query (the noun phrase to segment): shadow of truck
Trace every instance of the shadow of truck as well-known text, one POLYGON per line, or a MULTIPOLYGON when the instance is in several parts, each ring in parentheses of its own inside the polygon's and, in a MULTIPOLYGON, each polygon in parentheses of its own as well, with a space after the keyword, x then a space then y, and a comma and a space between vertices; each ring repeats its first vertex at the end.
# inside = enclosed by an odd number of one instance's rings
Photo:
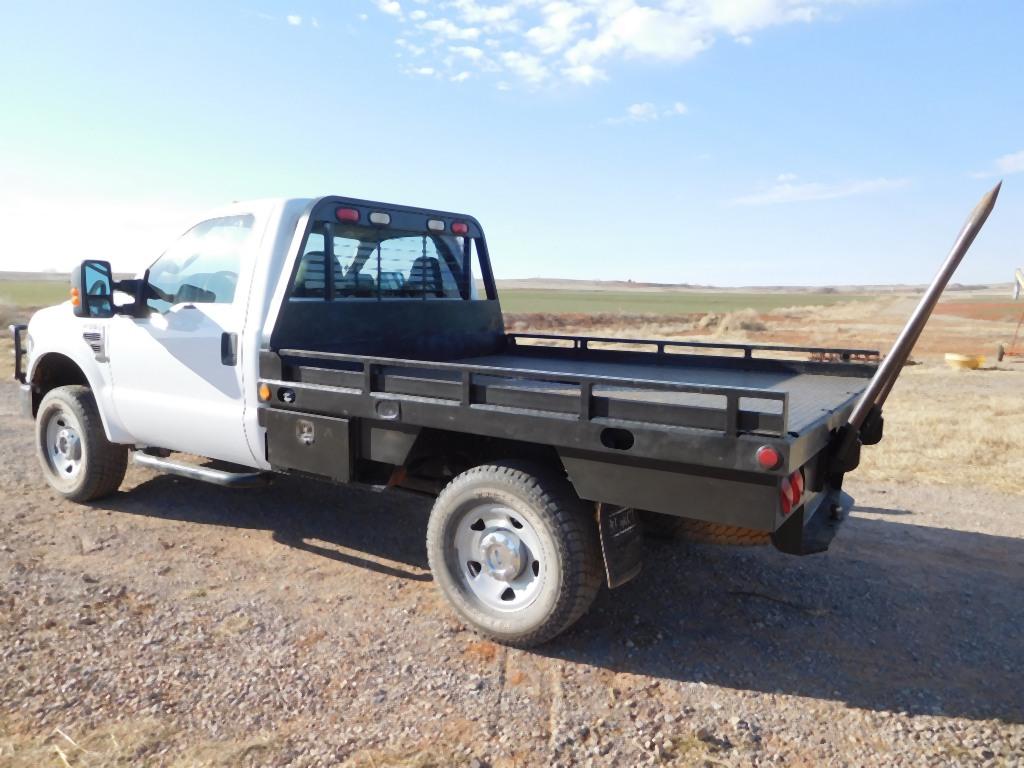
MULTIPOLYGON (((697 681, 730 688, 841 701, 852 707, 1024 723, 1024 540, 908 524, 913 511, 871 509, 892 519, 880 520, 853 515, 828 553, 804 558, 787 557, 769 547, 733 548, 682 542, 653 543, 642 574, 611 598, 604 592, 591 613, 564 637, 534 651, 542 655, 666 680, 697 681)), ((282 478, 266 489, 237 492, 159 476, 99 505, 118 512, 214 525, 269 530, 278 543, 398 578, 429 582, 423 542, 431 499, 411 494, 329 486, 282 478)), ((417 619, 433 625, 440 617, 429 613, 417 619)))

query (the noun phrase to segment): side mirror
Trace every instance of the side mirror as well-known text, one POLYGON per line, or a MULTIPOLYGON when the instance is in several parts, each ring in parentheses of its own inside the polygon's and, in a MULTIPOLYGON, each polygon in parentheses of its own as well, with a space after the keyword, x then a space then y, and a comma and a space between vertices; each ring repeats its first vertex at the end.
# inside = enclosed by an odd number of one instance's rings
POLYGON ((75 315, 79 317, 100 318, 108 318, 114 316, 113 287, 112 271, 109 262, 94 260, 85 260, 71 274, 71 301, 75 315))

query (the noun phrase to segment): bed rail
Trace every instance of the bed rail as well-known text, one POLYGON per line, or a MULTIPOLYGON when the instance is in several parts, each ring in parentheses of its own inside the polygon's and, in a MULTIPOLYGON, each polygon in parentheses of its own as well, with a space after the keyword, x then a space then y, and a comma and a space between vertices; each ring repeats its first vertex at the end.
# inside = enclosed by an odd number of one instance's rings
POLYGON ((682 341, 566 335, 535 333, 517 333, 506 333, 506 337, 512 346, 525 346, 518 343, 519 339, 571 342, 573 350, 586 351, 592 349, 591 344, 625 344, 652 348, 660 357, 671 353, 666 350, 673 348, 684 350, 731 350, 742 351, 744 359, 753 359, 756 352, 791 353, 799 353, 815 360, 836 360, 844 362, 878 362, 880 355, 879 350, 832 347, 817 347, 717 342, 682 341))
POLYGON ((541 371, 483 365, 437 362, 283 348, 277 352, 265 351, 261 357, 261 378, 269 384, 339 387, 363 397, 386 395, 400 398, 433 399, 470 410, 486 407, 534 411, 562 417, 573 416, 583 423, 594 419, 717 430, 731 437, 748 431, 785 438, 788 430, 789 398, 788 392, 762 389, 694 384, 541 371), (616 393, 670 392, 719 397, 724 401, 722 408, 693 403, 671 403, 615 397, 616 393), (296 368, 291 380, 285 377, 282 364, 296 368), (556 389, 568 387, 575 391, 567 393, 556 389), (317 360, 331 367, 315 366, 317 360), (780 405, 766 407, 768 402, 780 405))

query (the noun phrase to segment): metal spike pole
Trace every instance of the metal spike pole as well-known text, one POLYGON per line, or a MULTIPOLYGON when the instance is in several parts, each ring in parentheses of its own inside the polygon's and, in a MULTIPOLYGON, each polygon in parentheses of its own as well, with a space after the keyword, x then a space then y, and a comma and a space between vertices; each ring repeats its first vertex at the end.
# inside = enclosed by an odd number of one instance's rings
POLYGON ((948 256, 896 340, 891 351, 882 363, 851 413, 847 423, 847 429, 840 451, 841 455, 850 448, 872 407, 881 408, 908 358, 943 291, 993 209, 1001 187, 1001 181, 980 200, 961 229, 948 256))

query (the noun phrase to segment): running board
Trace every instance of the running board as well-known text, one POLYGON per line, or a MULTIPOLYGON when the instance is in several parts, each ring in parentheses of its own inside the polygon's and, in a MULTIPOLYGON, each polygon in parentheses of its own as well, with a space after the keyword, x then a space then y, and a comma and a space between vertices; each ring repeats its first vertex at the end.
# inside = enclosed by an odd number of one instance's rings
POLYGON ((134 463, 163 473, 214 484, 226 487, 241 488, 259 487, 267 484, 270 478, 270 473, 256 471, 238 472, 233 472, 174 461, 139 451, 133 451, 132 456, 134 463))

